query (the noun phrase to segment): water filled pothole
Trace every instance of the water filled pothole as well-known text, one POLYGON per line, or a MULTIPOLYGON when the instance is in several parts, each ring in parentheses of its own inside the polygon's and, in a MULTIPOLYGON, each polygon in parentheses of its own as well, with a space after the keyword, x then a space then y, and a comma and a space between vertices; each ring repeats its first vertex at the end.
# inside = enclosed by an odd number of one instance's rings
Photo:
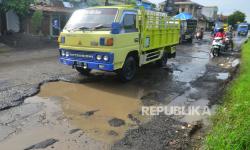
POLYGON ((52 83, 48 83, 41 87, 41 91, 38 96, 47 98, 54 97, 59 97, 63 100, 61 104, 64 115, 71 120, 72 124, 81 129, 86 133, 98 140, 109 142, 114 142, 122 138, 124 134, 128 129, 137 127, 138 123, 146 119, 140 115, 141 103, 139 99, 142 93, 142 91, 134 86, 124 85, 105 85, 98 83, 76 84, 64 82, 54 82, 52 83))

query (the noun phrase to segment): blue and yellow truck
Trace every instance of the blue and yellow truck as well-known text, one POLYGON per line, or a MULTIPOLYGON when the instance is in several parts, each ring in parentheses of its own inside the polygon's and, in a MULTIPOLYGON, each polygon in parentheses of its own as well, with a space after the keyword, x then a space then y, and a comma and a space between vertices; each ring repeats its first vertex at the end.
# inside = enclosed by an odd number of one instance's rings
POLYGON ((112 72, 116 72, 122 81, 130 81, 135 77, 137 69, 143 65, 154 62, 156 62, 160 65, 166 65, 167 59, 175 56, 175 48, 178 43, 179 45, 180 22, 177 20, 173 20, 164 13, 146 10, 143 8, 136 8, 133 6, 105 6, 101 7, 94 7, 75 11, 69 20, 64 29, 61 33, 58 40, 59 44, 60 58, 60 62, 66 65, 72 66, 75 69, 82 74, 88 75, 92 69, 112 72))
POLYGON ((248 35, 249 27, 248 23, 241 23, 237 25, 239 26, 237 28, 238 36, 247 36, 248 35))

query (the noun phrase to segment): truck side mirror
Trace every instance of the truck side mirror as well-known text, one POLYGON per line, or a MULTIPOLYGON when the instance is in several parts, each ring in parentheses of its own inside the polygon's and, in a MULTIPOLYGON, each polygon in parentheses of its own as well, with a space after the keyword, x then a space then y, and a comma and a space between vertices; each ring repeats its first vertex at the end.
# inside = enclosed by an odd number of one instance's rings
POLYGON ((117 22, 113 22, 112 24, 111 31, 112 34, 119 34, 121 30, 122 26, 121 24, 117 22))

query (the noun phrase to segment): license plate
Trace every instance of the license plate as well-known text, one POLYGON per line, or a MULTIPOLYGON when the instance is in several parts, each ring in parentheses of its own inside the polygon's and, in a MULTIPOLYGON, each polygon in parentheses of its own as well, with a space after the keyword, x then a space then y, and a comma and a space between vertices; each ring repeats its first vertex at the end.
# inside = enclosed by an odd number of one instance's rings
POLYGON ((76 66, 79 67, 86 67, 88 65, 86 63, 80 62, 76 62, 76 66))

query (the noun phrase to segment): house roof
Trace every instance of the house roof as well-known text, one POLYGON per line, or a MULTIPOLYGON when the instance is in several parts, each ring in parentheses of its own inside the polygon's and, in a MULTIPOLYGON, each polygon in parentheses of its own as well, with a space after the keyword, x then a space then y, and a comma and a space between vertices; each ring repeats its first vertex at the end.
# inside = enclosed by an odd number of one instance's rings
POLYGON ((38 10, 46 12, 52 12, 67 13, 73 13, 74 11, 74 9, 71 9, 62 7, 58 7, 43 5, 45 6, 39 5, 31 5, 30 8, 32 10, 38 10))

